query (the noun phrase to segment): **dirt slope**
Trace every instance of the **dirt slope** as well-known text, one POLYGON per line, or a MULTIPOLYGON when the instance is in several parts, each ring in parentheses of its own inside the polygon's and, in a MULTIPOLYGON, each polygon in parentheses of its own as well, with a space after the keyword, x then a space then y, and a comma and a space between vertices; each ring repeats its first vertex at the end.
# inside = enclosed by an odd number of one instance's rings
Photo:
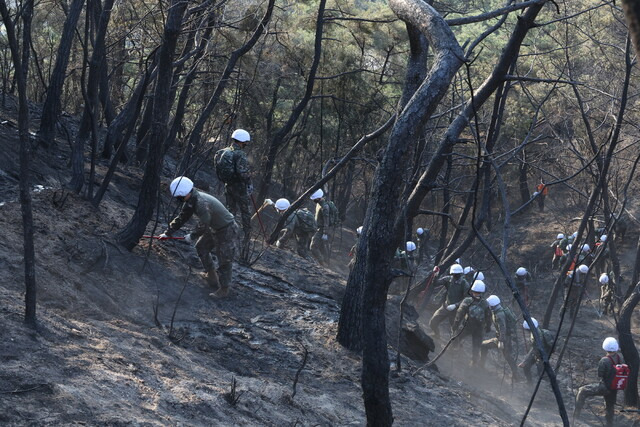
MULTIPOLYGON (((54 153, 36 151, 34 161, 34 209, 36 233, 39 325, 36 332, 23 326, 24 294, 21 217, 17 196, 17 135, 14 127, 0 125, 0 227, 3 231, 0 264, 0 421, 4 425, 363 425, 365 420, 360 387, 360 359, 335 343, 339 304, 344 289, 346 260, 336 260, 336 273, 312 264, 285 250, 269 249, 252 268, 236 265, 233 294, 226 300, 212 300, 197 273, 201 269, 193 247, 177 242, 142 244, 131 253, 115 245, 113 235, 130 219, 137 197, 140 169, 128 166, 117 174, 104 202, 97 211, 80 197, 62 190, 69 155, 62 141, 54 153)), ((522 383, 511 385, 497 357, 490 358, 485 373, 469 369, 469 343, 464 343, 460 350, 448 352, 438 363, 441 374, 428 370, 412 375, 418 365, 404 359, 404 371, 391 375, 391 390, 396 426, 453 425, 489 426, 518 425, 531 393, 531 387, 522 383)), ((601 337, 612 334, 611 319, 594 319, 588 308, 581 316, 569 353, 570 370, 560 375, 565 401, 570 411, 576 386, 594 378, 601 337)), ((550 238, 536 214, 518 219, 514 241, 512 266, 522 263, 535 273, 541 296, 554 276, 544 270, 543 253, 550 238)), ((544 383, 526 425, 549 426, 560 424, 554 400, 544 383)), ((480 250, 472 249, 462 263, 482 268, 496 293, 509 299, 490 260, 480 250)), ((164 199, 158 226, 164 227, 173 207, 164 199)), ((548 221, 568 227, 563 220, 551 201, 548 221)), ((344 248, 336 248, 335 254, 345 253, 352 243, 348 230, 344 234, 344 248)), ((586 409, 586 425, 600 425, 600 418, 586 409)), ((633 425, 633 416, 618 416, 621 425, 633 425)), ((588 406, 595 412, 601 410, 601 400, 592 400, 588 406)), ((168 179, 174 164, 170 158, 165 171, 168 179)), ((211 175, 202 170, 198 178, 205 182, 211 175)), ((11 111, 0 110, 1 118, 11 118, 11 111)), ((99 165, 98 176, 104 175, 104 165, 99 165)), ((436 353, 444 343, 436 342, 436 353)))

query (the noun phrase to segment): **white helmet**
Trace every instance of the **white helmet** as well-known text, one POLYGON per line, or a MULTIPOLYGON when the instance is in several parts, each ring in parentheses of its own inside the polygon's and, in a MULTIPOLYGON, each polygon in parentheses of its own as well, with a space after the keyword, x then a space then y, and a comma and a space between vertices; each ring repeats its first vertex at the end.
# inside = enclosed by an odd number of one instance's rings
POLYGON ((485 278, 484 274, 481 272, 477 272, 475 275, 474 280, 484 280, 485 278))
POLYGON ((582 247, 582 251, 584 252, 588 252, 590 251, 590 247, 589 245, 585 243, 582 247))
POLYGON ((360 236, 362 232, 363 228, 363 226, 359 226, 356 230, 357 235, 360 236))
MULTIPOLYGON (((523 323, 523 328, 527 330, 531 330, 530 329, 529 325, 526 320, 524 320, 523 323)), ((538 321, 534 318, 532 317, 531 319, 534 326, 535 327, 537 328, 539 324, 538 325, 538 321)))
POLYGON ((558 241, 559 240, 564 238, 565 237, 563 233, 559 233, 557 236, 558 241))
POLYGON ((422 235, 424 233, 424 229, 422 228, 417 228, 417 230, 416 230, 418 235, 422 235))
POLYGON ((471 288, 471 291, 482 293, 484 293, 486 290, 486 286, 484 282, 480 280, 475 280, 471 288))
POLYGON ((500 301, 499 297, 495 295, 490 295, 486 300, 490 307, 494 307, 500 304, 501 301, 500 301))
POLYGON ((324 195, 324 193, 322 189, 317 189, 310 197, 311 200, 316 200, 322 198, 324 195))
POLYGON ((577 231, 573 233, 571 237, 573 237, 575 239, 577 237, 578 233, 577 231))
POLYGON ((236 129, 232 134, 231 138, 237 141, 245 143, 250 141, 250 135, 246 130, 242 129, 236 129))
POLYGON ((587 265, 583 264, 579 266, 578 269, 581 273, 586 274, 589 272, 589 269, 587 265))
POLYGON ((568 244, 567 247, 567 251, 570 251, 572 247, 572 244, 568 244))
POLYGON ((190 193, 194 186, 193 182, 188 178, 184 176, 181 176, 176 178, 171 182, 170 187, 170 192, 173 197, 184 197, 190 193))
POLYGON ((603 235, 600 237, 600 241, 604 242, 606 241, 608 236, 607 235, 603 235))
POLYGON ((619 350, 619 345, 617 340, 613 337, 607 337, 603 342, 602 347, 605 351, 610 352, 615 352, 619 350))
POLYGON ((463 272, 465 275, 471 272, 475 271, 472 266, 468 266, 466 267, 465 267, 463 272))
POLYGON ((540 193, 536 191, 533 193, 533 197, 537 196, 537 195, 540 193))
POLYGON ((285 198, 279 198, 275 203, 275 208, 279 211, 283 211, 287 210, 290 206, 290 202, 285 198))
POLYGON ((450 268, 450 274, 463 274, 464 271, 461 265, 459 264, 453 264, 450 268))
POLYGON ((602 284, 607 284, 609 281, 609 277, 607 273, 602 273, 600 277, 599 278, 599 282, 602 284))
POLYGON ((411 252, 415 250, 416 248, 416 247, 415 243, 411 241, 407 241, 406 244, 406 248, 407 252, 411 252))
POLYGON ((516 271, 516 275, 521 276, 525 276, 527 274, 527 270, 523 267, 519 267, 516 271))

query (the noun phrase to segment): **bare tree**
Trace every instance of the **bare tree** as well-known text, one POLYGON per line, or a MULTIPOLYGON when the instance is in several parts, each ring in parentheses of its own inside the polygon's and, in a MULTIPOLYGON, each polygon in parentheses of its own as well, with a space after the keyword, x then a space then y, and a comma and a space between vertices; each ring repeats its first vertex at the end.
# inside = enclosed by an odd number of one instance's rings
POLYGON ((20 142, 20 198, 22 214, 25 273, 25 323, 36 326, 36 292, 34 233, 29 169, 30 161, 29 109, 27 94, 27 82, 31 37, 31 25, 33 13, 33 0, 27 0, 23 3, 20 15, 22 19, 22 44, 20 45, 16 31, 18 24, 12 20, 5 0, 0 0, 0 11, 7 36, 14 66, 19 98, 18 127, 20 142))

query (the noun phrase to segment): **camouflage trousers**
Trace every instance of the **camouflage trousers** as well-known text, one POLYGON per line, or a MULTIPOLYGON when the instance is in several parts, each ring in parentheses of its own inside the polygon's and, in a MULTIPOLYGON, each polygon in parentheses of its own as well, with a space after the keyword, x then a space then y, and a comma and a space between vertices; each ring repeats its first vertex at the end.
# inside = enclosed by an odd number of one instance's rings
POLYGON ((456 312, 455 310, 449 312, 446 308, 446 305, 443 305, 437 309, 432 316, 429 322, 429 326, 436 336, 439 337, 440 335, 439 325, 446 319, 448 319, 450 327, 452 326, 455 318, 456 312))
MULTIPOLYGON (((514 380, 518 378, 518 374, 517 365, 514 356, 514 347, 513 342, 511 337, 508 337, 503 343, 504 345, 501 351, 504 358, 508 364, 511 370, 512 376, 514 380)), ((484 366, 485 361, 488 350, 493 349, 498 349, 499 338, 495 337, 483 341, 481 349, 481 367, 485 367, 484 366)))
POLYGON ((586 398, 594 396, 603 396, 605 401, 606 425, 611 426, 613 425, 614 411, 617 395, 617 391, 608 389, 604 383, 600 382, 585 385, 580 387, 576 398, 575 413, 575 417, 579 416, 585 402, 586 398))
POLYGON ((210 252, 214 252, 218 260, 218 268, 221 287, 229 287, 232 277, 232 270, 233 260, 236 254, 236 243, 238 228, 235 221, 228 226, 218 230, 214 231, 209 228, 198 238, 195 244, 195 248, 204 268, 207 272, 215 269, 215 265, 210 252))
MULTIPOLYGON (((320 264, 327 266, 329 263, 330 254, 329 253, 330 244, 330 240, 322 240, 322 234, 318 230, 313 236, 311 240, 310 248, 313 256, 320 264)), ((329 232, 327 234, 331 239, 329 232)))
POLYGON ((230 212, 235 216, 240 211, 242 228, 246 239, 250 236, 251 228, 250 196, 247 192, 247 187, 245 183, 238 182, 240 183, 231 183, 225 184, 225 194, 227 206, 230 212))

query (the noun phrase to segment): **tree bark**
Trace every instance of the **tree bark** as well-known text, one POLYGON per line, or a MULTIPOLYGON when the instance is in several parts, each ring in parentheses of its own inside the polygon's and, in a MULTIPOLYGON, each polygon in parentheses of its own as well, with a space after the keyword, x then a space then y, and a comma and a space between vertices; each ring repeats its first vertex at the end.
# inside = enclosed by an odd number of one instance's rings
POLYGON ((55 65, 51 75, 49 85, 47 89, 45 101, 42 108, 40 126, 37 134, 38 142, 45 147, 49 147, 53 145, 55 138, 55 127, 61 111, 61 96, 66 74, 70 51, 73 43, 73 37, 85 0, 73 0, 69 8, 67 17, 65 21, 57 53, 55 65))
POLYGON ((134 248, 143 234, 148 223, 151 219, 159 196, 160 176, 163 161, 164 143, 167 132, 167 125, 172 102, 169 96, 173 77, 173 59, 187 3, 182 0, 172 0, 165 25, 163 43, 158 52, 158 76, 156 82, 152 115, 152 125, 145 139, 148 139, 149 153, 138 201, 137 207, 132 218, 122 231, 118 235, 118 242, 130 250, 134 248))
POLYGON ((0 11, 8 40, 15 71, 15 78, 17 83, 19 100, 18 113, 18 128, 20 143, 20 199, 22 215, 25 277, 25 323, 35 327, 37 319, 36 314, 36 290, 34 234, 29 166, 30 162, 29 111, 27 92, 27 82, 31 34, 31 25, 33 13, 33 0, 26 0, 22 5, 21 15, 22 19, 22 53, 20 49, 16 29, 16 25, 11 19, 5 0, 0 0, 0 11))
MULTIPOLYGON (((636 348, 631 331, 631 318, 634 310, 640 300, 639 283, 635 284, 635 290, 630 297, 626 299, 621 308, 616 328, 618 333, 618 341, 626 363, 630 366, 630 374, 624 394, 625 405, 637 407, 639 402, 638 395, 638 376, 640 364, 640 357, 636 348)), ((637 260, 640 255, 637 255, 637 260)))

